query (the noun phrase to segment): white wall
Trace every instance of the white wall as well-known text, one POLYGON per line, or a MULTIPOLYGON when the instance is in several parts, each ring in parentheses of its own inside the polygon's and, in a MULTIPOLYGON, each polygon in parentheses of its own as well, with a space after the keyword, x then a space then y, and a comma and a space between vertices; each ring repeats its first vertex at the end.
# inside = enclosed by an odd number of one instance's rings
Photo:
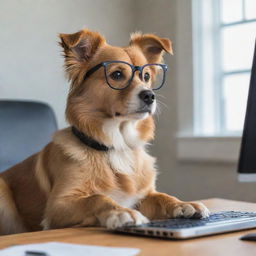
POLYGON ((84 27, 98 31, 104 34, 110 43, 120 45, 124 45, 128 43, 129 35, 133 27, 133 1, 121 0, 1 0, 0 11, 0 99, 21 99, 38 100, 49 103, 53 107, 58 119, 59 128, 66 126, 64 114, 66 97, 69 88, 68 83, 64 77, 63 66, 63 59, 61 56, 61 49, 57 43, 57 33, 72 33, 77 31, 84 27))

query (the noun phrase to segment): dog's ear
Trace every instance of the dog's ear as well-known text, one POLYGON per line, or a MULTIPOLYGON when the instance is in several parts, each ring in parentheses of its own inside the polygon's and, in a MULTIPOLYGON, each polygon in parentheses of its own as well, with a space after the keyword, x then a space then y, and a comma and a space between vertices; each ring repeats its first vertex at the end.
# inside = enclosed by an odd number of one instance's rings
POLYGON ((80 71, 86 72, 86 66, 87 64, 99 48, 105 43, 105 39, 99 33, 87 30, 85 29, 73 34, 58 34, 61 40, 60 44, 63 48, 65 60, 65 66, 68 76, 69 80, 74 80, 78 78, 80 71))
POLYGON ((151 34, 142 34, 138 32, 131 34, 131 38, 130 45, 136 45, 142 49, 142 51, 147 59, 149 63, 160 62, 161 62, 163 53, 164 51, 168 53, 173 54, 172 45, 171 41, 169 39, 165 38, 161 38, 155 35, 151 34))

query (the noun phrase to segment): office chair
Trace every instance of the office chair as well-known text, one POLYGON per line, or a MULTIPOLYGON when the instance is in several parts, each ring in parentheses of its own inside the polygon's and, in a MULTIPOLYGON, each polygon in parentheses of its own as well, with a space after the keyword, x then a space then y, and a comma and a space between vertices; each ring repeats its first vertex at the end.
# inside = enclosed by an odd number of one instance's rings
POLYGON ((0 172, 1 172, 18 163, 35 153, 41 150, 51 139, 53 132, 57 130, 56 118, 52 109, 49 105, 43 103, 28 101, 4 100, 0 100, 0 172))

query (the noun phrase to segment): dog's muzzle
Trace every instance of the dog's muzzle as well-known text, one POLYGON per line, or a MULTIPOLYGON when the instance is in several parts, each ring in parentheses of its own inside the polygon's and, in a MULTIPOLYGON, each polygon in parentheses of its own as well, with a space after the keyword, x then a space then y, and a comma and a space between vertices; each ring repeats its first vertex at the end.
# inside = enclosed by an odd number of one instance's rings
POLYGON ((155 107, 156 101, 154 92, 151 90, 142 90, 138 95, 140 102, 140 106, 138 110, 135 112, 140 113, 146 113, 153 114, 155 107))

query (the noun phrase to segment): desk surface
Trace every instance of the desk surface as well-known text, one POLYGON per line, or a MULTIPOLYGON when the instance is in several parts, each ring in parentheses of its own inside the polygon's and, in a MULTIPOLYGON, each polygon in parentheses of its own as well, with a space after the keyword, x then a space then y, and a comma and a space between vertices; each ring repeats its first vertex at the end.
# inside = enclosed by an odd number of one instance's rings
MULTIPOLYGON (((140 256, 150 256, 189 255, 226 256, 243 255, 250 256, 256 256, 256 242, 240 241, 239 238, 244 234, 251 232, 256 232, 256 229, 248 231, 244 231, 193 239, 185 241, 175 241, 158 239, 115 234, 107 231, 101 228, 69 228, 64 229, 36 232, 4 236, 0 237, 0 248, 4 248, 16 244, 34 243, 54 241, 82 244, 123 247, 132 247, 141 249, 140 256)), ((211 211, 229 210, 256 211, 256 204, 252 203, 241 202, 221 199, 209 199, 202 201, 208 206, 211 211)))

